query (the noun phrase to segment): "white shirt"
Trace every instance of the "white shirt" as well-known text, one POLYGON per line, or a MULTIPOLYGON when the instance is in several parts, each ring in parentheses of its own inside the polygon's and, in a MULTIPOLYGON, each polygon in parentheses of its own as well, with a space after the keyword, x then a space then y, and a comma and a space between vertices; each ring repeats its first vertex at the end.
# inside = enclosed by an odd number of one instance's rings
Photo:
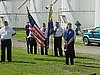
MULTIPOLYGON (((57 37, 58 37, 62 36, 64 31, 62 27, 61 26, 58 28, 57 29, 54 36, 57 37)), ((55 27, 54 30, 56 29, 55 27)))
POLYGON ((44 31, 43 26, 40 30, 41 30, 43 34, 47 39, 47 30, 44 31))
POLYGON ((1 39, 11 39, 13 33, 14 35, 15 32, 11 27, 7 26, 5 27, 5 26, 1 28, 0 31, 1 39))

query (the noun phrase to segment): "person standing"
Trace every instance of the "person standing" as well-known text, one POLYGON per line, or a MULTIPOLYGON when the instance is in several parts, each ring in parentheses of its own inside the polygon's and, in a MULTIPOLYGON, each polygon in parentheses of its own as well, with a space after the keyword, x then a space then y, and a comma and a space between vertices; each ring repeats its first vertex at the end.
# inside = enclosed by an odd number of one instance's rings
POLYGON ((55 56, 58 56, 58 52, 57 49, 59 49, 59 55, 62 56, 63 56, 62 45, 62 41, 63 29, 60 25, 59 22, 56 22, 56 26, 54 30, 54 50, 55 56))
POLYGON ((27 47, 28 54, 33 54, 33 45, 34 47, 34 54, 37 54, 37 43, 35 39, 33 39, 35 38, 30 35, 29 25, 29 22, 28 21, 26 27, 25 25, 26 35, 27 47))
POLYGON ((37 43, 33 36, 32 37, 29 33, 28 39, 29 37, 29 42, 30 48, 29 53, 32 54, 33 54, 33 46, 34 48, 34 54, 37 54, 37 43))
POLYGON ((45 50, 45 55, 48 55, 47 44, 46 45, 47 37, 47 32, 45 23, 43 23, 41 30, 43 34, 46 38, 45 42, 44 40, 45 48, 41 46, 41 55, 44 55, 44 48, 45 50))
POLYGON ((12 51, 11 47, 12 49, 11 37, 17 33, 12 29, 12 28, 8 26, 8 22, 6 21, 4 21, 4 28, 3 26, 0 30, 1 40, 1 62, 5 61, 5 49, 7 46, 7 59, 10 63, 12 60, 12 51))
POLYGON ((26 35, 27 47, 27 51, 29 55, 29 51, 30 39, 28 38, 29 34, 29 23, 28 21, 24 29, 26 30, 26 35))
POLYGON ((28 21, 25 27, 26 33, 26 37, 29 36, 29 23, 28 21))
POLYGON ((72 28, 72 24, 69 22, 67 25, 68 29, 65 30, 64 35, 65 47, 67 48, 65 52, 66 60, 66 64, 69 65, 69 57, 70 59, 70 64, 73 65, 74 65, 74 61, 75 53, 74 48, 75 34, 74 30, 72 28))

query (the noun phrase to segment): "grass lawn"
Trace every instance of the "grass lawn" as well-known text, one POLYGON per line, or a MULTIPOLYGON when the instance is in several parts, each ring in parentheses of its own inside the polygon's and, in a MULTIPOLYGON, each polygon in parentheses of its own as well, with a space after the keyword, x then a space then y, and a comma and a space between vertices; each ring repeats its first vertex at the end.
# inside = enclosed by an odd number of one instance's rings
MULTIPOLYGON (((12 52, 13 56, 13 60, 12 62, 8 62, 7 60, 4 62, 0 62, 0 75, 88 75, 93 73, 97 73, 95 74, 100 75, 100 56, 98 55, 94 55, 84 54, 76 53, 75 64, 76 65, 66 65, 65 62, 65 57, 55 57, 53 56, 51 51, 53 50, 49 50, 49 54, 48 56, 44 55, 40 55, 40 51, 38 49, 38 53, 37 55, 31 54, 27 54, 27 51, 19 48, 14 47, 12 52)), ((25 40, 25 31, 23 30, 19 30, 15 32, 18 33, 14 36, 12 37, 15 38, 25 40)), ((0 59, 1 61, 1 56, 0 59)), ((0 53, 1 55, 1 51, 0 53)))
POLYGON ((19 29, 17 30, 16 31, 16 35, 13 36, 13 38, 24 40, 26 40, 26 33, 24 29, 23 30, 19 29))
POLYGON ((52 54, 47 55, 49 56, 44 55, 40 55, 39 52, 37 55, 31 54, 27 54, 26 50, 21 49, 17 48, 13 48, 13 60, 12 62, 8 62, 7 60, 4 62, 0 62, 0 75, 88 75, 92 73, 97 73, 97 75, 99 75, 100 73, 100 56, 94 55, 81 54, 77 53, 76 56, 75 61, 75 65, 66 65, 65 62, 65 57, 56 57, 52 56, 52 54))
MULTIPOLYGON (((12 37, 14 38, 24 40, 26 40, 26 34, 24 29, 22 30, 18 30, 20 29, 16 30, 16 35, 12 37)), ((75 44, 83 44, 83 41, 81 39, 80 41, 76 41, 75 44)), ((53 34, 50 38, 50 39, 53 43, 53 34)), ((79 35, 77 36, 75 37, 78 38, 82 37, 83 36, 79 35)), ((64 42, 64 41, 63 40, 63 42, 64 42)))
POLYGON ((76 40, 79 39, 79 40, 74 43, 79 45, 81 44, 84 44, 82 39, 79 38, 83 38, 81 37, 83 36, 79 35, 77 37, 76 35, 76 40))

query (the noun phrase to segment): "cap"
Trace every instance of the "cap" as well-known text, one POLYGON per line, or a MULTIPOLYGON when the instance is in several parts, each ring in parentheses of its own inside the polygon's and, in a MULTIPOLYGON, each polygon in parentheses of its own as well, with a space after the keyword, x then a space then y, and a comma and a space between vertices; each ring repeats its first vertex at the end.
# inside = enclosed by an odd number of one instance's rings
POLYGON ((55 22, 58 23, 60 22, 55 22))
POLYGON ((42 27, 46 27, 45 23, 43 23, 42 27))
POLYGON ((73 25, 70 23, 70 22, 66 24, 68 25, 73 25))
POLYGON ((56 26, 59 26, 59 22, 56 22, 56 26))

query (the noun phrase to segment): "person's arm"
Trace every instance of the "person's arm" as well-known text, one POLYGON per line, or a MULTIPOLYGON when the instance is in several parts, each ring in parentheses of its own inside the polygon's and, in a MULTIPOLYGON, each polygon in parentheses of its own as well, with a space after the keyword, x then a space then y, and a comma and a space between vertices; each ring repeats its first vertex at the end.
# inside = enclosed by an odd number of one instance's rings
POLYGON ((58 28, 55 28, 54 31, 55 34, 58 28))
POLYGON ((0 30, 0 36, 3 32, 1 31, 3 31, 2 27, 0 30))
POLYGON ((24 29, 27 30, 30 28, 26 25, 24 29))
POLYGON ((75 41, 74 40, 74 31, 72 31, 71 36, 71 40, 70 38, 69 42, 66 42, 67 47, 71 42, 75 41))
POLYGON ((63 34, 64 41, 66 41, 67 37, 67 33, 66 32, 68 31, 65 30, 63 34))
POLYGON ((16 35, 16 31, 13 35, 12 33, 12 36, 16 35))
POLYGON ((16 33, 11 27, 12 33, 11 31, 12 35, 12 36, 16 35, 16 33))
POLYGON ((68 43, 66 42, 67 47, 68 45, 75 39, 71 38, 68 43))
POLYGON ((64 30, 61 26, 61 32, 63 35, 64 31, 64 30))

